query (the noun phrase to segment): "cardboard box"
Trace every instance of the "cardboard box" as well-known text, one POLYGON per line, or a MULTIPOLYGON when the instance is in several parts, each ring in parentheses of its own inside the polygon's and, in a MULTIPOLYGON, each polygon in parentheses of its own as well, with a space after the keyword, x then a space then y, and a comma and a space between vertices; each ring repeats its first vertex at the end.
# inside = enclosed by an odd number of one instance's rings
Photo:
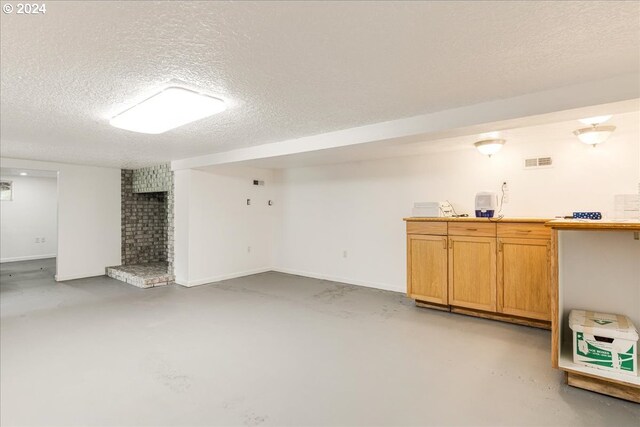
POLYGON ((626 316, 581 310, 572 310, 569 317, 569 325, 573 333, 573 359, 574 363, 599 369, 637 376, 638 372, 637 353, 638 332, 635 327, 626 316))

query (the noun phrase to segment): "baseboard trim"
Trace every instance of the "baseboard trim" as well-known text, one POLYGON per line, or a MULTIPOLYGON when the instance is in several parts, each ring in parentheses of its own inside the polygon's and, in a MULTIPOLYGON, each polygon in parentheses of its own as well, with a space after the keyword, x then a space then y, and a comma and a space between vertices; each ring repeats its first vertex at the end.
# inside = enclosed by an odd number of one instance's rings
POLYGON ((222 281, 266 272, 273 270, 270 268, 261 268, 257 269, 251 270, 222 275, 214 276, 208 278, 195 280, 191 281, 186 281, 182 279, 176 279, 175 283, 184 287, 192 287, 204 285, 222 281))
POLYGON ((338 282, 358 286, 396 292, 405 293, 406 289, 383 283, 370 282, 350 279, 346 278, 327 275, 284 268, 275 268, 271 271, 317 279, 338 282))
POLYGON ((57 282, 67 281, 93 277, 105 276, 105 273, 100 274, 92 273, 88 273, 84 274, 80 274, 64 276, 56 275, 54 277, 57 282))
POLYGON ((177 278, 176 276, 176 280, 175 278, 174 283, 180 285, 180 286, 189 287, 188 283, 189 282, 181 278, 177 278))
POLYGON ((0 263, 14 262, 23 261, 36 260, 43 259, 56 258, 57 254, 47 254, 45 255, 36 255, 30 256, 14 257, 2 258, 0 259, 0 263))
POLYGON ((394 286, 388 284, 362 281, 339 277, 284 268, 262 268, 216 276, 190 281, 183 278, 176 278, 175 283, 186 288, 209 284, 222 281, 271 271, 322 280, 326 280, 358 286, 395 292, 405 293, 405 289, 394 286))

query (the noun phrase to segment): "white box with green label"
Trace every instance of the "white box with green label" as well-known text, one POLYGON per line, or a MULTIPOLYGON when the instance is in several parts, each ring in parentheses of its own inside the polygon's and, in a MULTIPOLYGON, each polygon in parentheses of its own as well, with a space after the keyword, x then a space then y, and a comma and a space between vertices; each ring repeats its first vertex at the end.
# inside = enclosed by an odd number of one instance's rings
POLYGON ((569 317, 569 325, 573 333, 573 359, 574 363, 599 369, 637 376, 638 372, 637 351, 638 333, 634 325, 626 316, 581 310, 572 310, 569 317))

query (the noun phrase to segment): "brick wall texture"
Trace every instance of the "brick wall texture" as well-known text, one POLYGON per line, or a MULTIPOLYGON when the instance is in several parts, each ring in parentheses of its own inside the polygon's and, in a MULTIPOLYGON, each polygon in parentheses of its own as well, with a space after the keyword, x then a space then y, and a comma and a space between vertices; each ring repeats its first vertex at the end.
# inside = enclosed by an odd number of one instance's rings
POLYGON ((133 173, 133 192, 138 193, 161 192, 169 192, 172 188, 173 184, 173 173, 170 168, 170 164, 165 164, 134 170, 133 173))
POLYGON ((129 265, 163 261, 168 262, 169 274, 173 274, 173 236, 174 232, 173 221, 174 200, 173 193, 173 174, 168 164, 133 170, 121 170, 122 207, 121 211, 122 243, 122 265, 129 265))

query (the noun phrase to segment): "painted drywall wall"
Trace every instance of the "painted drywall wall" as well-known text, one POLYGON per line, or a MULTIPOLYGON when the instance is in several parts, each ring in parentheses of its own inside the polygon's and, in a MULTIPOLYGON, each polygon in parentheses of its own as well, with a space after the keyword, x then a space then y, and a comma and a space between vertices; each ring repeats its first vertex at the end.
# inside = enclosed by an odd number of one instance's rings
POLYGON ((57 182, 56 178, 12 176, 6 176, 1 179, 12 181, 13 197, 11 201, 0 201, 0 233, 2 237, 0 241, 0 262, 20 261, 55 257, 57 250, 57 182))
POLYGON ((14 159, 1 158, 0 165, 4 168, 16 168, 53 171, 58 171, 58 226, 57 269, 56 280, 68 280, 105 274, 105 266, 120 265, 121 256, 120 211, 120 169, 96 167, 14 159))
POLYGON ((192 170, 181 170, 174 172, 174 240, 174 273, 176 283, 188 286, 189 282, 189 227, 190 221, 189 214, 190 186, 192 170))
POLYGON ((502 151, 491 158, 481 155, 474 148, 410 157, 281 170, 279 176, 282 194, 280 228, 275 261, 276 269, 285 272, 404 292, 406 272, 404 217, 410 216, 413 202, 449 200, 459 213, 473 213, 475 193, 484 190, 498 191, 503 181, 508 181, 509 201, 502 210, 505 216, 552 217, 582 210, 614 214, 614 194, 638 192, 640 136, 637 125, 617 130, 608 142, 595 148, 582 144, 568 132, 541 132, 509 140, 502 151), (548 169, 528 170, 523 169, 523 158, 549 155, 553 156, 554 166, 548 169))
POLYGON ((560 289, 560 303, 563 308, 560 314, 563 324, 562 334, 569 334, 568 319, 570 310, 579 308, 607 313, 620 313, 629 317, 634 325, 640 324, 640 256, 640 243, 634 239, 633 232, 601 232, 564 230, 559 233, 562 267, 559 271, 560 289), (611 290, 614 283, 615 291, 611 290))
POLYGON ((272 170, 224 166, 205 171, 199 170, 187 170, 175 171, 175 270, 177 283, 186 286, 194 286, 221 280, 270 270, 273 265, 272 253, 274 232, 276 221, 276 208, 267 204, 270 199, 276 204, 272 170), (253 179, 265 181, 265 186, 254 186, 253 179), (247 199, 251 199, 251 204, 247 206, 247 199))

